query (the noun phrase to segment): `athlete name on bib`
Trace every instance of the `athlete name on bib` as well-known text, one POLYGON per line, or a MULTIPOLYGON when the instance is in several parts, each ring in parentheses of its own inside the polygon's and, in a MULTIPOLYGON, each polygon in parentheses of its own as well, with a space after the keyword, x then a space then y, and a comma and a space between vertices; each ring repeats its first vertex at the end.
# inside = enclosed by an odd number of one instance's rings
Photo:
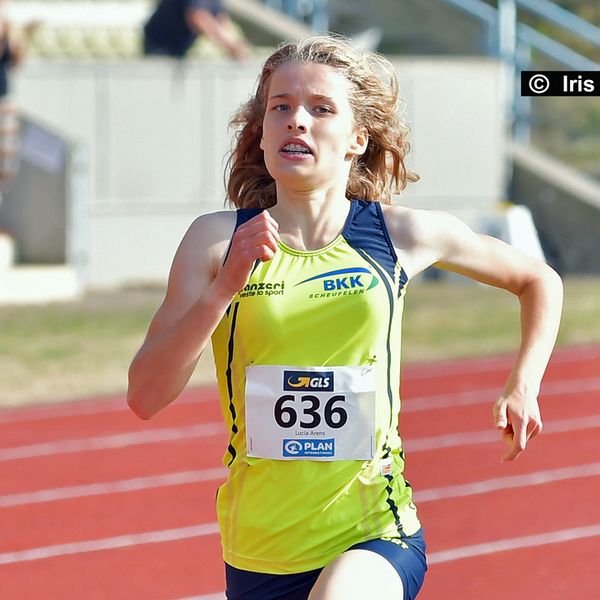
POLYGON ((373 458, 375 441, 375 371, 373 366, 306 367, 259 365, 248 367, 246 371, 246 420, 248 456, 284 460, 367 460, 373 458))

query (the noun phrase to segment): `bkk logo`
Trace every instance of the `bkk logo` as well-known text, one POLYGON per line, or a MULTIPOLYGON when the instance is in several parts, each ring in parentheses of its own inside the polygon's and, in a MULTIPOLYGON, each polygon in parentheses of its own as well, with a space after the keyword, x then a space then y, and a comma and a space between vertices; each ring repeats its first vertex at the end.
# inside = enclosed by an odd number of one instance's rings
POLYGON ((328 391, 330 392, 334 390, 334 371, 292 371, 284 370, 283 375, 283 387, 284 391, 328 391))
POLYGON ((350 295, 359 293, 363 293, 373 288, 379 283, 379 279, 368 269, 364 267, 351 267, 327 272, 319 274, 299 282, 296 286, 314 282, 318 284, 318 294, 314 289, 309 298, 319 298, 343 295, 350 295))
POLYGON ((283 439, 283 450, 282 455, 285 457, 297 458, 302 457, 333 457, 335 454, 335 438, 329 438, 331 439, 311 440, 283 439))

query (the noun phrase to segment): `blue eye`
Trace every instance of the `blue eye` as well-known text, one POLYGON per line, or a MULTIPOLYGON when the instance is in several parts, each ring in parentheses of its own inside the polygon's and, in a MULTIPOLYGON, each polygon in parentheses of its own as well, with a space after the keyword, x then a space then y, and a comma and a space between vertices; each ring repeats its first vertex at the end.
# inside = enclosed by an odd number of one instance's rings
POLYGON ((287 104, 278 104, 274 106, 273 109, 280 112, 285 112, 289 110, 289 105, 287 104))
POLYGON ((327 106, 323 105, 320 105, 315 108, 315 111, 320 114, 327 114, 332 112, 331 108, 327 106))

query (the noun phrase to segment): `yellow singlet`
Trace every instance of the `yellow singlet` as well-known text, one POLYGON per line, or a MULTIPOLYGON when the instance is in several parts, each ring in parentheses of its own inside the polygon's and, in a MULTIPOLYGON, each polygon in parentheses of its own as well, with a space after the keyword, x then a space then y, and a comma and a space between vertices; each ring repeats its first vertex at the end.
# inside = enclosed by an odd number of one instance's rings
MULTIPOLYGON (((229 469, 228 480, 218 489, 217 508, 225 562, 239 569, 276 574, 296 573, 322 567, 354 544, 375 538, 413 535, 420 527, 410 489, 403 477, 404 457, 397 428, 400 405, 400 337, 403 297, 407 278, 398 261, 386 228, 380 205, 376 202, 350 201, 348 218, 340 236, 318 251, 299 252, 281 243, 273 260, 257 264, 247 286, 237 294, 212 337, 213 348, 223 414, 231 437, 224 460, 229 469)), ((260 211, 252 209, 238 210, 237 227, 260 211)))

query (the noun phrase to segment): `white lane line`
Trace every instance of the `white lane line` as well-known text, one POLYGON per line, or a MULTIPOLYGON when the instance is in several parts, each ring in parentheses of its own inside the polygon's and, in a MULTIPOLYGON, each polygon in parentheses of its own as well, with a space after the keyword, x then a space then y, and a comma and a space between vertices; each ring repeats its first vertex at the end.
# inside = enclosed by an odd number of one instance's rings
MULTIPOLYGON (((70 405, 41 405, 15 409, 0 410, 0 424, 20 422, 42 421, 60 418, 130 411, 124 398, 117 398, 99 401, 75 401, 70 405)), ((490 403, 500 395, 502 387, 471 390, 459 392, 428 394, 404 398, 402 402, 402 413, 460 406, 465 406, 490 403)), ((587 392, 600 390, 600 378, 585 378, 580 379, 553 381, 544 384, 540 396, 542 400, 546 397, 587 392)), ((207 388, 195 394, 189 393, 177 400, 177 404, 201 404, 217 394, 216 388, 207 388)))
MULTIPOLYGON (((46 489, 0 496, 0 508, 4 508, 86 497, 112 494, 213 481, 223 480, 227 475, 227 469, 222 467, 208 469, 187 471, 106 482, 100 482, 82 485, 46 489)), ((529 473, 468 483, 414 491, 414 498, 419 503, 482 494, 496 491, 582 478, 600 476, 600 462, 529 473)))
POLYGON ((0 565, 19 563, 61 556, 97 551, 110 550, 143 544, 167 542, 216 534, 219 530, 217 523, 209 523, 201 525, 165 530, 126 535, 109 538, 83 541, 33 548, 14 552, 0 553, 0 565))
POLYGON ((114 481, 46 489, 0 496, 0 508, 4 508, 86 497, 135 491, 164 487, 197 483, 224 479, 227 475, 227 469, 222 467, 200 470, 188 471, 114 481))
MULTIPOLYGON (((407 452, 411 453, 448 448, 464 445, 472 445, 496 442, 500 440, 500 432, 490 429, 490 430, 467 432, 460 432, 439 436, 412 439, 404 440, 403 445, 407 452)), ((544 431, 543 435, 600 428, 600 415, 593 416, 569 419, 548 421, 544 423, 544 431)))
MULTIPOLYGON (((120 397, 110 397, 87 400, 76 400, 51 404, 34 404, 26 406, 10 408, 0 408, 0 423, 9 423, 27 421, 39 421, 84 415, 92 415, 117 412, 130 412, 131 410, 128 406, 124 395, 120 397)), ((188 389, 177 400, 177 404, 199 404, 209 399, 213 399, 218 397, 217 385, 188 389)))
MULTIPOLYGON (((69 453, 79 453, 90 451, 119 448, 131 446, 208 437, 225 433, 224 425, 220 422, 174 428, 168 428, 90 438, 67 440, 0 449, 0 462, 20 459, 69 453)), ((499 432, 491 429, 482 431, 462 432, 438 436, 405 440, 404 447, 411 452, 415 452, 447 448, 462 445, 469 445, 495 442, 499 440, 499 432)), ((544 423, 544 434, 585 430, 600 427, 600 414, 588 417, 549 421, 544 423)))
MULTIPOLYGON (((442 377, 449 375, 457 375, 487 372, 496 372, 513 368, 515 357, 510 355, 460 359, 421 364, 417 363, 407 364, 402 367, 406 378, 415 379, 442 377)), ((600 346, 591 346, 559 349, 551 356, 551 365, 600 359, 600 346)))
MULTIPOLYGON (((0 423, 5 423, 34 420, 42 420, 87 414, 98 414, 106 412, 125 412, 129 410, 124 397, 87 400, 76 400, 54 404, 36 404, 27 406, 0 408, 0 423)), ((498 357, 465 359, 458 361, 447 361, 436 363, 414 364, 403 366, 403 377, 408 380, 438 377, 454 374, 488 371, 496 371, 511 367, 514 361, 513 357, 498 357)), ((600 358, 600 347, 583 347, 585 348, 561 349, 552 358, 552 363, 565 363, 600 358)), ((187 389, 176 403, 200 403, 208 397, 217 396, 216 385, 206 385, 187 389)))
MULTIPOLYGON (((435 409, 482 404, 491 404, 502 392, 502 388, 482 389, 442 394, 426 395, 404 399, 402 403, 402 413, 423 411, 435 409)), ((541 403, 547 397, 576 394, 596 391, 600 391, 600 378, 590 378, 590 379, 558 381, 545 384, 540 394, 541 403)))
POLYGON ((491 479, 469 483, 414 491, 415 502, 420 503, 483 494, 500 490, 504 490, 575 479, 600 476, 600 462, 591 464, 582 465, 535 472, 519 475, 491 479))
POLYGON ((34 457, 108 449, 170 441, 208 437, 225 433, 225 425, 221 422, 216 422, 182 427, 155 429, 144 431, 78 439, 65 440, 0 449, 0 462, 34 457))
POLYGON ((184 598, 178 598, 175 600, 226 600, 226 595, 223 592, 219 593, 204 595, 192 596, 184 598))
POLYGON ((495 541, 452 549, 433 552, 428 555, 428 563, 431 565, 506 551, 528 548, 600 536, 600 523, 590 526, 574 528, 551 532, 495 541))
MULTIPOLYGON (((219 530, 216 522, 202 525, 119 536, 110 538, 91 540, 33 548, 0 554, 0 565, 19 563, 87 552, 110 550, 151 543, 160 543, 217 534, 219 530)), ((592 537, 600 536, 600 524, 588 526, 489 542, 429 553, 428 564, 441 563, 500 552, 564 542, 592 537)))
POLYGON ((224 593, 216 593, 214 594, 202 595, 194 596, 183 598, 178 598, 175 600, 226 600, 226 597, 224 593))

